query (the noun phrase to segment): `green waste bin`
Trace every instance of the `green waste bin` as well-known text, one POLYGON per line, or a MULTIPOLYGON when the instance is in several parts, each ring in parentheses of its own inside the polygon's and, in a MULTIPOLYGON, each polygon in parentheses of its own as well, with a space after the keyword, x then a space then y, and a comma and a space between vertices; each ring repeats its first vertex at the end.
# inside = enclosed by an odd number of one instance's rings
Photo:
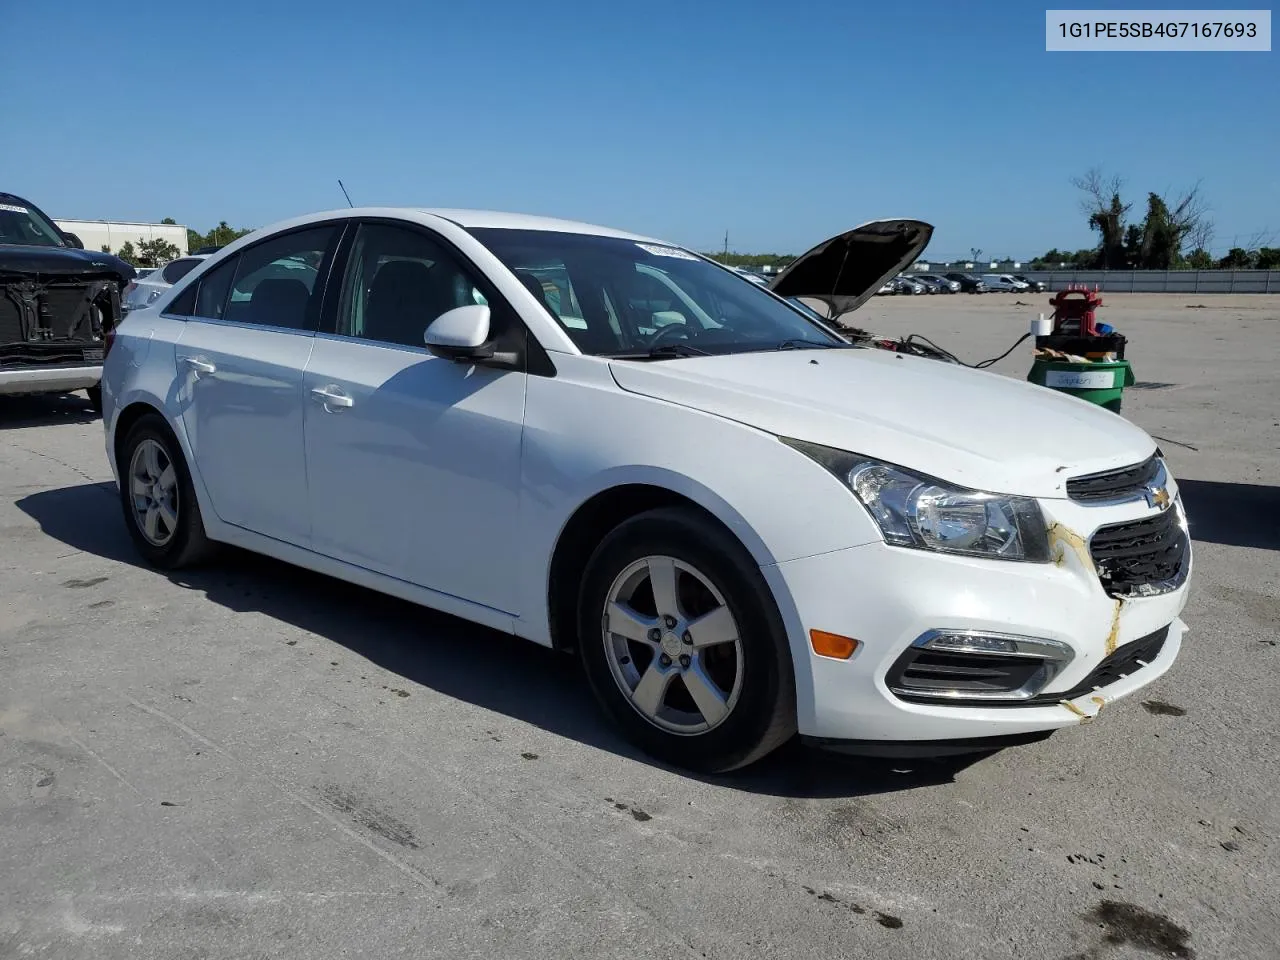
POLYGON ((1136 382, 1129 363, 1126 359, 1107 362, 1077 363, 1036 358, 1027 379, 1031 382, 1078 397, 1116 412, 1120 412, 1123 388, 1136 382))

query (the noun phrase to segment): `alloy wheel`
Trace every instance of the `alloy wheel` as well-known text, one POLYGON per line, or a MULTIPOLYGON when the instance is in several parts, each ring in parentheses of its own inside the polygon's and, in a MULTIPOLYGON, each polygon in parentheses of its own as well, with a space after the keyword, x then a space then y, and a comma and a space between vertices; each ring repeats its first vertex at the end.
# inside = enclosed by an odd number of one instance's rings
POLYGON ((159 547, 167 545, 177 531, 179 506, 177 473, 169 455, 162 445, 154 439, 146 438, 137 445, 130 461, 128 481, 134 519, 140 533, 152 545, 159 547))
POLYGON ((743 681, 743 648, 738 626, 721 593, 707 577, 690 564, 668 556, 647 556, 628 565, 614 580, 608 592, 602 622, 602 638, 611 674, 632 707, 653 726, 679 735, 697 735, 716 728, 730 716, 739 699, 743 681))

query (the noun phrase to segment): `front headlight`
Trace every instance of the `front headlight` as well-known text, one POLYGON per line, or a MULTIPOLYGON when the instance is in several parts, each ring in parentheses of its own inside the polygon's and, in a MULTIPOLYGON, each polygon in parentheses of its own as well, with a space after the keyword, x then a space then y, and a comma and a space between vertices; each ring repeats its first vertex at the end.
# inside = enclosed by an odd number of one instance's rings
POLYGON ((960 555, 1045 563, 1050 557, 1046 523, 1036 501, 1030 498, 992 494, 963 489, 860 455, 815 444, 784 438, 784 442, 816 461, 844 483, 878 524, 888 544, 960 555))

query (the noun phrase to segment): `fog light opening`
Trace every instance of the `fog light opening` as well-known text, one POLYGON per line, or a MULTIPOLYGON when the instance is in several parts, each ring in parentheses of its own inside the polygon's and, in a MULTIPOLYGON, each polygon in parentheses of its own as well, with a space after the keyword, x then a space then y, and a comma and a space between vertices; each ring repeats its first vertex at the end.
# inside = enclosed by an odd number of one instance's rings
POLYGON ((886 676, 886 682, 892 692, 901 699, 929 702, 1022 702, 1038 695, 1071 660, 1074 654, 1069 645, 1053 640, 966 630, 934 630, 921 635, 895 663, 886 676))

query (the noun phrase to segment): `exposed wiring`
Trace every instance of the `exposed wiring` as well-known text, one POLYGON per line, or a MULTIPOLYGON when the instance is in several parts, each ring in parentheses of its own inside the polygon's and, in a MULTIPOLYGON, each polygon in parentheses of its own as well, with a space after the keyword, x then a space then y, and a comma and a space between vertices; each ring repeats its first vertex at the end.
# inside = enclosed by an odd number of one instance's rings
POLYGON ((1011 354, 1018 346, 1033 334, 1029 332, 1022 335, 1006 352, 995 358, 980 362, 974 366, 979 369, 983 369, 988 367, 1011 354))
POLYGON ((1153 439, 1161 440, 1167 443, 1171 443, 1188 449, 1199 453, 1199 448, 1190 444, 1180 441, 1168 438, 1162 437, 1152 434, 1153 439))
POLYGON ((1023 334, 1009 349, 997 357, 972 364, 967 363, 922 335, 916 334, 911 334, 902 341, 904 345, 913 345, 917 342, 927 345, 929 351, 922 351, 917 348, 909 351, 923 355, 928 355, 931 350, 937 357, 975 369, 984 369, 989 367, 1008 356, 1023 342, 1031 336, 1030 332, 1023 334))

